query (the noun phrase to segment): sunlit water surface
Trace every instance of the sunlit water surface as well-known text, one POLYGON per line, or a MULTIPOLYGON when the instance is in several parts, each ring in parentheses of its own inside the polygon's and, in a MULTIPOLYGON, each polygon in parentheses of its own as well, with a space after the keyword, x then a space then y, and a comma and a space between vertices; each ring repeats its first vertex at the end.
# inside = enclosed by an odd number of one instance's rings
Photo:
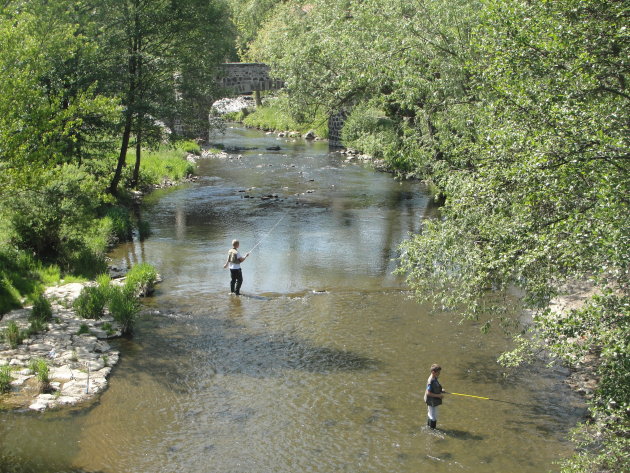
POLYGON ((154 265, 165 280, 149 301, 133 339, 115 341, 123 356, 111 375, 109 389, 89 408, 42 413, 0 412, 0 471, 137 473, 176 472, 262 473, 402 472, 533 472, 557 470, 553 462, 572 452, 565 435, 584 413, 582 402, 561 382, 565 373, 536 367, 505 378, 495 359, 510 344, 498 331, 483 336, 475 324, 461 322, 458 313, 434 313, 412 301, 403 280, 392 275, 398 244, 411 232, 418 232, 421 220, 434 211, 421 183, 404 182, 355 164, 346 164, 340 154, 329 154, 327 144, 284 141, 256 131, 233 128, 220 140, 225 146, 255 148, 232 155, 233 159, 201 159, 198 182, 173 190, 157 192, 147 198, 141 216, 152 224, 153 234, 148 240, 121 246, 110 255, 119 267, 142 261, 154 265), (493 401, 451 396, 442 405, 437 431, 428 430, 422 396, 429 366, 435 361, 443 365, 441 381, 445 389, 498 399, 493 401), (223 267, 232 238, 239 238, 243 251, 256 247, 244 265, 243 297, 229 296, 229 274, 223 267), (279 144, 281 151, 265 150, 279 144))

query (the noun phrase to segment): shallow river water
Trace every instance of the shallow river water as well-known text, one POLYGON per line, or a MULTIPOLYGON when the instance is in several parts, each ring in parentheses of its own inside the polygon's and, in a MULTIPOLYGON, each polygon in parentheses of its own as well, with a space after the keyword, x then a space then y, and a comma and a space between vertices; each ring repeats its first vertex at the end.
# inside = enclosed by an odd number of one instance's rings
POLYGON ((111 374, 109 388, 88 408, 40 413, 0 412, 0 472, 228 473, 439 472, 499 473, 556 471, 555 461, 572 452, 566 434, 585 412, 581 400, 562 383, 564 372, 537 366, 505 377, 495 358, 510 344, 498 330, 484 336, 473 322, 460 323, 459 313, 435 313, 413 301, 402 279, 393 275, 398 244, 435 210, 419 182, 401 182, 330 153, 325 143, 292 142, 251 130, 232 128, 218 140, 229 146, 258 148, 240 152, 241 159, 200 159, 198 182, 148 196, 141 213, 154 229, 150 239, 121 246, 111 254, 115 264, 126 265, 142 261, 155 265, 164 279, 140 320, 134 338, 112 342, 121 350, 121 360, 111 374), (426 428, 426 409, 422 397, 429 366, 435 361, 443 365, 441 380, 445 390, 490 397, 498 401, 452 396, 445 398, 436 432, 426 428), (240 239, 243 252, 258 244, 243 266, 244 280, 241 297, 229 295, 229 271, 222 269, 232 238, 240 239), (265 150, 279 144, 280 151, 265 150), (274 193, 278 198, 260 199, 274 193))

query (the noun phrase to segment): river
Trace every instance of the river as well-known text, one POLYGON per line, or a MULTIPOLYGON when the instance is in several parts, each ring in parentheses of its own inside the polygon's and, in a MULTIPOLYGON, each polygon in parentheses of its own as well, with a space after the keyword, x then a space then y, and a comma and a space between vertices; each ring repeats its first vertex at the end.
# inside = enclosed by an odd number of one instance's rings
POLYGON ((435 313, 414 301, 401 278, 393 275, 398 244, 435 210, 424 187, 419 182, 401 181, 358 164, 347 164, 342 155, 328 152, 327 143, 283 139, 235 126, 217 140, 229 147, 251 148, 229 159, 200 159, 197 182, 149 195, 142 206, 142 217, 152 225, 151 237, 120 246, 110 254, 114 264, 123 266, 143 261, 155 266, 164 279, 153 297, 148 299, 133 338, 114 341, 122 358, 111 374, 109 388, 89 407, 40 413, 0 412, 0 472, 207 473, 459 472, 486 473, 558 471, 554 462, 573 452, 566 434, 585 415, 583 401, 562 382, 566 372, 541 365, 520 370, 505 378, 495 358, 511 344, 498 329, 482 335, 474 322, 461 323, 458 312, 435 313), (426 409, 422 396, 432 362, 443 365, 441 381, 446 390, 488 397, 496 400, 446 396, 436 431, 426 428, 426 409), (243 252, 257 246, 243 265, 244 280, 241 297, 229 295, 229 273, 223 267, 232 238, 239 238, 243 252), (279 144, 280 151, 265 150, 279 144))

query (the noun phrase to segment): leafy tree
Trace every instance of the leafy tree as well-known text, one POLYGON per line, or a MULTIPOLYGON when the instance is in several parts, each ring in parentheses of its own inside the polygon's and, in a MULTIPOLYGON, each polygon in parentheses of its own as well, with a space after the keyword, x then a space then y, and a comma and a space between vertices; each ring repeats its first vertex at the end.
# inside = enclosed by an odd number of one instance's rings
POLYGON ((238 50, 241 56, 245 56, 249 46, 255 39, 260 29, 272 14, 276 5, 283 3, 283 0, 229 0, 228 2, 232 11, 232 17, 238 33, 236 40, 238 50))
POLYGON ((99 28, 98 42, 101 54, 99 74, 106 79, 104 87, 111 93, 120 95, 124 106, 124 122, 121 145, 115 172, 108 189, 116 195, 132 136, 136 137, 136 161, 131 184, 137 184, 142 144, 150 141, 160 126, 157 119, 171 124, 178 115, 184 126, 193 124, 202 119, 207 122, 207 111, 213 95, 216 65, 230 53, 231 38, 228 13, 223 3, 216 1, 186 0, 177 2, 165 0, 109 0, 98 4, 96 22, 99 28), (186 114, 192 111, 198 112, 192 116, 186 114))
MULTIPOLYGON (((274 10, 274 14, 259 32, 256 41, 250 46, 249 57, 270 64, 274 73, 285 81, 296 115, 312 112, 322 108, 330 113, 343 109, 352 110, 357 103, 369 103, 367 108, 356 108, 355 114, 367 109, 378 110, 393 122, 397 137, 389 148, 383 151, 388 159, 427 177, 437 166, 432 162, 453 158, 440 134, 447 136, 455 131, 462 135, 471 133, 462 111, 474 101, 466 68, 471 55, 470 34, 478 20, 478 2, 469 0, 427 2, 419 0, 409 2, 340 0, 335 2, 313 1, 306 8, 295 2, 286 2, 274 10), (454 115, 460 117, 458 121, 447 119, 454 115), (401 149, 406 151, 401 159, 401 149)), ((370 122, 357 117, 356 122, 370 122)))
POLYGON ((84 143, 101 142, 103 131, 92 126, 95 122, 110 123, 117 119, 116 101, 97 94, 92 84, 78 88, 70 73, 91 51, 84 38, 70 21, 64 10, 54 6, 61 6, 60 2, 42 2, 8 1, 0 9, 0 195, 12 193, 16 190, 29 188, 31 179, 37 180, 38 172, 64 163, 80 162, 88 148, 84 143))

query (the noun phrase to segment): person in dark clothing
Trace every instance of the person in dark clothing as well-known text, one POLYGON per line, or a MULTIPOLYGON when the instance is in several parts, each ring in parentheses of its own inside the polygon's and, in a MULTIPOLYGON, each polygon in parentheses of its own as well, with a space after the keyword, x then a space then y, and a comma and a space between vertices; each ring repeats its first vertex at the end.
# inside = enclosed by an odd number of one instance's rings
POLYGON ((229 266, 231 277, 230 288, 232 293, 236 295, 240 295, 240 288, 243 281, 242 272, 240 264, 250 255, 247 253, 242 257, 238 250, 240 244, 238 240, 232 240, 232 247, 229 251, 227 260, 223 267, 226 268, 229 266))
POLYGON ((431 370, 431 374, 427 381, 427 384, 424 396, 424 400, 428 407, 428 416, 427 425, 432 429, 436 429, 438 414, 438 406, 442 404, 443 395, 446 393, 439 382, 438 378, 441 372, 441 367, 437 364, 433 364, 430 369, 431 370))

